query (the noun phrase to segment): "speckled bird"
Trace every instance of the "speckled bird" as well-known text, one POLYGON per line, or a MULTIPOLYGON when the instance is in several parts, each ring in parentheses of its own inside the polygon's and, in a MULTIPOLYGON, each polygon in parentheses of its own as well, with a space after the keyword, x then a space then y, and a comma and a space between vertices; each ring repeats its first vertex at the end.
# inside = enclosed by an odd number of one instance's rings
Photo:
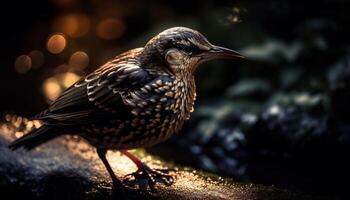
POLYGON ((123 184, 115 175, 106 158, 106 150, 118 150, 132 160, 139 169, 131 175, 137 178, 146 178, 150 186, 154 185, 156 180, 161 179, 163 183, 169 184, 173 183, 173 178, 166 169, 152 169, 126 150, 151 146, 166 140, 175 133, 179 131, 194 109, 194 104, 196 97, 196 90, 194 72, 199 64, 209 60, 225 58, 232 59, 242 58, 243 56, 237 52, 226 48, 213 45, 199 32, 188 28, 176 27, 165 30, 154 37, 144 47, 130 50, 117 56, 83 78, 67 89, 45 110, 32 119, 43 121, 43 126, 31 132, 11 143, 9 147, 14 150, 20 147, 30 150, 41 144, 64 134, 79 135, 96 148, 99 156, 103 162, 111 177, 115 186, 123 184))

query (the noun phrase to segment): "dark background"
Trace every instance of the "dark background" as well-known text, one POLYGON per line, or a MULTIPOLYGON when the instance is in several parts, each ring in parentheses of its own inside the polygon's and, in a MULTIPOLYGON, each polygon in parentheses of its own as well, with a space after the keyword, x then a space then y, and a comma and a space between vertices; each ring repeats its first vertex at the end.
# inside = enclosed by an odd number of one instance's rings
MULTIPOLYGON (((46 1, 16 1, 6 2, 1 9, 2 32, 0 76, 0 114, 12 113, 30 117, 46 107, 52 98, 43 88, 63 90, 67 85, 64 80, 70 82, 95 69, 112 57, 128 49, 142 46, 151 37, 162 30, 175 26, 186 26, 200 31, 213 43, 238 50, 248 58, 243 61, 214 61, 201 65, 197 70, 198 104, 193 117, 181 133, 165 144, 148 150, 167 159, 230 177, 240 181, 259 183, 339 198, 346 198, 349 178, 350 118, 350 80, 349 1, 341 0, 299 1, 288 0, 244 1, 145 1, 138 0, 109 1, 50 0, 46 1), (59 32, 63 34, 67 43, 64 51, 53 55, 47 48, 48 39, 59 32), (75 65, 69 62, 71 55, 77 51, 84 51, 89 59, 88 65, 82 64, 75 65), (29 54, 34 50, 38 51, 44 62, 39 66, 35 66, 41 59, 25 57, 31 59, 32 64, 21 61, 20 56, 29 54), (100 24, 107 19, 113 22, 102 29, 100 24), (171 153, 175 148, 177 153, 171 153)), ((86 58, 77 60, 85 64, 86 58)))

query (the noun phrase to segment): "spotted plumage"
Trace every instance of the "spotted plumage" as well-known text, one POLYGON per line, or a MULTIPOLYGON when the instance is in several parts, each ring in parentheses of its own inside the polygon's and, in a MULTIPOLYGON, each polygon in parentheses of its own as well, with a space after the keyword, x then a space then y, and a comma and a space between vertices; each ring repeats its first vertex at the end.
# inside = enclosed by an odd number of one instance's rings
MULTIPOLYGON (((151 170, 140 161, 125 150, 154 145, 167 139, 173 134, 179 131, 194 109, 194 102, 196 98, 196 90, 194 76, 194 71, 199 64, 205 61, 216 58, 238 58, 242 56, 235 51, 213 45, 200 33, 191 29, 180 27, 176 27, 164 31, 153 38, 142 48, 133 49, 117 56, 93 72, 87 75, 69 88, 44 111, 32 119, 42 120, 44 125, 10 144, 10 148, 15 149, 19 147, 23 147, 29 150, 51 139, 64 134, 72 134, 81 136, 97 149, 98 154, 105 165, 115 184, 120 183, 112 171, 105 157, 106 151, 110 149, 120 150, 124 154, 133 160, 141 172, 134 174, 136 176, 142 174, 146 177, 158 176, 170 183, 171 177, 160 170, 151 170)), ((149 184, 154 183, 154 178, 150 178, 149 184)))

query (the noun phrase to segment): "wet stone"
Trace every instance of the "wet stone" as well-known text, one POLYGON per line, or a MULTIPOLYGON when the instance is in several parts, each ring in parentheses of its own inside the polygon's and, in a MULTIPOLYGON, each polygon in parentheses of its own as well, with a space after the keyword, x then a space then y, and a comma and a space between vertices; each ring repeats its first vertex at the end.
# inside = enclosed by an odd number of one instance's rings
MULTIPOLYGON (((307 195, 300 194, 278 189, 273 187, 236 183, 229 179, 221 178, 217 176, 199 172, 196 172, 192 169, 173 166, 178 169, 175 174, 176 180, 174 184, 169 186, 156 185, 156 192, 152 192, 147 190, 133 189, 126 187, 113 190, 111 181, 102 163, 99 159, 94 150, 81 139, 68 137, 62 137, 49 142, 30 152, 27 152, 23 150, 11 151, 7 146, 9 142, 15 139, 15 132, 13 127, 8 127, 8 125, 0 124, 0 190, 1 194, 6 195, 14 199, 92 199, 90 200, 99 199, 158 199, 162 200, 193 199, 253 199, 310 199, 307 195)), ((135 171, 135 167, 132 162, 117 152, 109 151, 107 156, 117 176, 121 179, 127 174, 135 171)), ((141 151, 135 153, 152 168, 166 167, 171 167, 170 165, 141 151)), ((210 169, 215 165, 210 157, 200 157, 204 164, 210 169)), ((234 161, 225 161, 233 166, 234 161)))

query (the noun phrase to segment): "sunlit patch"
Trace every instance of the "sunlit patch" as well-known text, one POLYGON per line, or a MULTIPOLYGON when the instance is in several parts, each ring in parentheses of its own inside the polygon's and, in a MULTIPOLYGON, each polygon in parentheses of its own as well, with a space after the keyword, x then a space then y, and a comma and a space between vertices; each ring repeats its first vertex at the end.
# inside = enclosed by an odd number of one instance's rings
POLYGON ((69 65, 74 68, 83 69, 87 67, 89 63, 89 57, 85 52, 81 51, 76 51, 78 52, 73 53, 70 58, 69 61, 69 65))
POLYGON ((126 28, 124 22, 118 19, 114 18, 108 18, 101 21, 97 24, 96 31, 98 36, 102 38, 107 40, 111 40, 119 38, 124 34, 126 28))
POLYGON ((56 18, 53 23, 52 28, 53 32, 60 32, 64 33, 64 34, 74 38, 84 36, 89 31, 90 27, 90 21, 88 17, 86 15, 82 14, 68 14, 66 15, 62 15, 56 18))
POLYGON ((66 45, 66 41, 65 37, 61 34, 55 34, 51 36, 50 36, 47 42, 47 47, 48 51, 54 54, 58 54, 62 52, 65 49, 66 45))
POLYGON ((70 87, 72 85, 81 78, 81 77, 76 74, 71 72, 66 72, 68 73, 65 73, 61 76, 63 76, 62 79, 63 86, 66 88, 70 87))
POLYGON ((44 63, 44 56, 42 52, 37 50, 34 50, 32 51, 27 55, 31 58, 32 62, 32 66, 33 68, 37 68, 41 67, 44 63))
POLYGON ((22 74, 27 72, 31 69, 32 65, 32 59, 27 55, 20 55, 15 61, 14 65, 16 72, 20 73, 22 74))
POLYGON ((58 98, 62 91, 58 80, 55 78, 48 78, 44 83, 43 87, 44 93, 46 97, 49 101, 53 101, 58 98))

